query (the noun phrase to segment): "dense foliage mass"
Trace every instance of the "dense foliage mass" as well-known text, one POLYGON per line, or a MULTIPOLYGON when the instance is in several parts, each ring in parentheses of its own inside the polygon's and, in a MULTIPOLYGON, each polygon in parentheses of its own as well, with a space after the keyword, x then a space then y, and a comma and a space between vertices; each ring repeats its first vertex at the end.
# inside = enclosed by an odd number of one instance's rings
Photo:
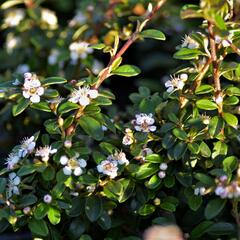
POLYGON ((126 63, 124 55, 131 45, 139 41, 165 40, 165 34, 158 29, 152 29, 149 24, 161 10, 164 0, 147 5, 145 1, 125 3, 114 1, 100 5, 103 9, 96 11, 98 5, 83 1, 84 10, 79 12, 64 26, 54 12, 42 6, 41 1, 21 0, 4 1, 1 6, 4 16, 2 27, 5 37, 5 48, 1 49, 2 69, 9 68, 1 76, 0 94, 3 107, 1 117, 11 109, 13 116, 19 118, 26 113, 28 121, 33 123, 32 116, 44 122, 38 129, 24 128, 26 137, 14 147, 6 160, 6 165, 0 172, 0 232, 30 230, 33 236, 45 239, 140 239, 145 228, 153 224, 162 225, 177 223, 181 228, 187 239, 238 239, 240 224, 239 208, 240 186, 239 147, 240 135, 238 122, 240 87, 240 66, 238 62, 240 53, 239 4, 232 0, 201 0, 199 5, 184 5, 180 13, 183 19, 196 18, 201 21, 198 29, 186 35, 178 46, 173 58, 182 62, 170 77, 165 78, 162 90, 155 93, 145 86, 140 86, 138 92, 130 95, 131 104, 125 114, 111 105, 116 96, 105 86, 105 80, 117 75, 123 82, 125 77, 133 77, 140 74, 140 68, 126 63), (110 60, 106 66, 96 58, 97 50, 109 56, 110 60), (136 15, 129 17, 130 24, 117 21, 124 12, 136 15))

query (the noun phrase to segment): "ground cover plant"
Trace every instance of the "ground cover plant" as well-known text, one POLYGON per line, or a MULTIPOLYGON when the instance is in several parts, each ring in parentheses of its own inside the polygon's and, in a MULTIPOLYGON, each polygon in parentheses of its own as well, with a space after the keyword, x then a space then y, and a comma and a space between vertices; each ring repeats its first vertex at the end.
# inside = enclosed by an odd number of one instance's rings
POLYGON ((158 82, 160 86, 157 92, 149 82, 149 87, 143 86, 129 96, 131 103, 121 111, 108 83, 118 76, 120 86, 129 77, 139 77, 144 74, 140 67, 128 63, 126 54, 134 44, 161 44, 167 40, 163 30, 151 25, 163 10, 165 18, 172 3, 162 0, 150 3, 146 1, 134 1, 119 5, 118 1, 103 2, 102 9, 96 4, 83 1, 84 11, 78 13, 63 27, 55 13, 44 6, 41 1, 4 1, 1 6, 4 16, 2 24, 5 44, 2 50, 3 69, 7 68, 1 76, 0 90, 2 107, 1 118, 9 118, 9 111, 18 120, 25 114, 28 124, 24 127, 25 139, 16 139, 19 143, 12 148, 0 172, 0 232, 29 230, 33 237, 45 239, 141 239, 144 229, 152 225, 176 224, 180 226, 186 239, 238 239, 240 226, 239 205, 240 187, 239 148, 240 134, 238 122, 239 108, 240 55, 239 6, 238 1, 216 0, 201 0, 199 4, 187 4, 177 13, 186 21, 197 19, 198 27, 188 32, 172 51, 176 53, 171 57, 178 65, 174 70, 170 68, 171 75, 158 82), (125 12, 126 16, 119 21, 120 15, 125 12), (105 13, 102 20, 101 12, 105 13), (30 64, 24 63, 25 58, 30 64))

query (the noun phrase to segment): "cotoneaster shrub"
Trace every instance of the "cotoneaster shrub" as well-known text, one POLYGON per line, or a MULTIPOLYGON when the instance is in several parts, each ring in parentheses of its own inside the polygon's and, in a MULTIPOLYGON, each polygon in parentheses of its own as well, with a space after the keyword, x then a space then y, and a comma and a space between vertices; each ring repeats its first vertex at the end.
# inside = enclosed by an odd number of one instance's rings
POLYGON ((237 239, 239 227, 239 198, 240 194, 239 181, 240 176, 238 144, 240 135, 238 123, 240 89, 238 83, 240 77, 239 66, 239 29, 237 3, 223 0, 201 0, 199 5, 185 5, 181 12, 182 18, 200 18, 203 22, 197 31, 189 33, 178 46, 173 58, 185 61, 165 82, 165 91, 153 93, 146 87, 140 87, 139 92, 129 95, 132 102, 124 119, 114 119, 105 109, 110 109, 114 95, 104 88, 104 81, 114 75, 129 77, 138 75, 141 71, 138 67, 124 64, 124 52, 136 41, 151 38, 158 40, 165 40, 164 34, 160 30, 144 28, 165 1, 158 1, 153 7, 150 3, 147 13, 135 19, 136 30, 127 37, 125 43, 120 46, 117 33, 113 45, 101 43, 91 44, 84 41, 70 44, 70 55, 73 61, 83 59, 95 49, 111 54, 109 64, 97 74, 91 74, 78 80, 70 81, 63 77, 40 77, 37 73, 27 72, 12 81, 6 82, 1 85, 3 97, 7 100, 13 99, 17 102, 12 109, 13 116, 17 116, 27 109, 32 108, 50 113, 51 117, 44 122, 44 130, 19 141, 19 145, 15 146, 6 161, 6 168, 1 170, 0 187, 1 196, 0 222, 1 232, 10 229, 17 231, 27 227, 35 237, 46 239, 140 239, 144 229, 153 224, 163 224, 176 223, 181 227, 187 239, 237 239))

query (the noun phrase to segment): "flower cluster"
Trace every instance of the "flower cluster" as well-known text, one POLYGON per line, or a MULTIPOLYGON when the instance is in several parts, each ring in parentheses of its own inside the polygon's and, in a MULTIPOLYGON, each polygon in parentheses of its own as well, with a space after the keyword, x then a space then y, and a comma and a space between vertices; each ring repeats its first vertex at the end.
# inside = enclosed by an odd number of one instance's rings
POLYGON ((86 42, 82 42, 80 40, 79 42, 75 42, 71 43, 69 47, 70 53, 70 57, 72 61, 73 64, 76 64, 78 59, 83 59, 87 58, 88 54, 92 53, 93 51, 93 49, 88 46, 90 45, 86 42))
POLYGON ((107 157, 107 159, 103 161, 99 164, 97 165, 97 169, 99 173, 102 173, 108 176, 112 179, 116 177, 118 173, 119 165, 128 165, 129 163, 128 158, 127 160, 126 156, 124 152, 117 152, 107 157))
POLYGON ((18 26, 20 22, 24 19, 25 15, 25 13, 23 9, 11 9, 11 11, 8 11, 5 16, 4 21, 4 25, 5 23, 6 27, 13 27, 18 26))
POLYGON ((235 198, 239 198, 240 196, 240 187, 238 181, 235 180, 229 183, 228 184, 228 179, 226 175, 222 175, 218 180, 217 186, 215 190, 215 194, 223 199, 228 198, 230 199, 235 198))
POLYGON ((29 72, 28 72, 24 74, 24 75, 23 94, 24 98, 31 99, 29 100, 33 103, 39 103, 40 101, 40 95, 41 97, 44 93, 44 89, 41 85, 41 83, 37 77, 37 75, 29 72))
POLYGON ((43 8, 41 12, 41 18, 42 22, 46 23, 49 27, 51 29, 55 29, 57 28, 58 20, 54 12, 48 9, 43 8))
POLYGON ((85 87, 79 87, 79 89, 73 91, 69 100, 69 101, 74 103, 78 103, 83 106, 86 106, 90 104, 91 99, 94 99, 98 97, 98 91, 93 89, 90 89, 89 87, 83 86, 85 87))
POLYGON ((165 83, 165 87, 167 88, 167 92, 170 93, 174 92, 176 90, 182 90, 185 85, 186 80, 187 82, 188 76, 188 75, 184 73, 179 76, 171 76, 171 79, 169 80, 165 83))
POLYGON ((153 125, 155 121, 152 114, 151 113, 149 114, 139 113, 141 114, 136 114, 135 117, 137 119, 132 120, 131 123, 133 124, 136 131, 148 133, 146 132, 152 132, 156 131, 156 127, 157 126, 153 125))
POLYGON ((165 163, 161 163, 159 167, 160 171, 158 173, 159 178, 162 179, 166 177, 166 171, 168 167, 169 166, 165 163))
POLYGON ((75 155, 75 156, 70 158, 65 155, 64 155, 60 157, 60 163, 65 166, 63 168, 63 173, 68 176, 72 175, 72 174, 76 176, 80 176, 83 172, 84 168, 88 165, 87 164, 86 160, 82 159, 83 158, 79 158, 78 159, 79 155, 75 155))

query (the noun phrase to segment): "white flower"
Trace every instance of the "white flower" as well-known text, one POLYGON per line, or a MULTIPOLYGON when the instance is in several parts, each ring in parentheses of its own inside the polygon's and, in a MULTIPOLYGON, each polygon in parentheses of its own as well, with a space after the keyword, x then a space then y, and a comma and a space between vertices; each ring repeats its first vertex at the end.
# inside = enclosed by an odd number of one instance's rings
POLYGON ((158 174, 159 178, 161 179, 165 178, 166 174, 165 171, 159 171, 158 174))
POLYGON ((6 47, 7 52, 10 54, 14 51, 13 50, 19 46, 21 42, 21 38, 15 36, 11 33, 10 32, 7 36, 5 45, 6 47))
POLYGON ((93 51, 93 49, 88 46, 90 45, 86 42, 85 42, 77 41, 79 42, 74 42, 70 44, 69 48, 70 52, 70 56, 73 64, 77 64, 76 63, 78 59, 83 59, 87 58, 88 54, 92 53, 93 51))
POLYGON ((204 195, 205 191, 206 191, 205 187, 197 187, 199 188, 195 188, 194 191, 194 195, 198 196, 199 194, 200 196, 204 195))
POLYGON ((99 173, 102 173, 109 176, 112 179, 116 177, 117 176, 118 166, 118 162, 114 160, 107 160, 109 159, 102 161, 101 163, 97 165, 97 169, 99 173))
POLYGON ((201 116, 201 117, 203 124, 208 125, 209 125, 211 118, 211 117, 206 115, 206 114, 202 115, 201 116))
POLYGON ((34 136, 33 136, 29 138, 24 138, 21 142, 20 148, 18 152, 18 156, 20 157, 24 157, 28 154, 33 152, 34 149, 36 144, 34 140, 34 136))
POLYGON ((45 147, 41 147, 38 149, 37 150, 35 154, 35 156, 40 156, 42 159, 42 161, 47 162, 49 159, 50 154, 53 154, 57 152, 57 149, 52 149, 51 146, 43 146, 45 147))
POLYGON ((51 29, 55 29, 57 26, 58 20, 55 13, 52 11, 48 9, 42 9, 41 14, 41 20, 47 24, 48 24, 51 29))
POLYGON ((125 134, 122 140, 122 144, 125 145, 131 145, 134 141, 134 139, 132 131, 130 128, 126 128, 128 129, 125 129, 125 134))
POLYGON ((85 24, 87 20, 87 18, 85 14, 85 13, 79 10, 78 10, 75 16, 74 17, 69 23, 70 26, 73 27, 76 25, 85 24))
POLYGON ((52 49, 49 56, 48 57, 48 61, 49 65, 55 65, 57 63, 59 55, 60 55, 60 53, 58 49, 52 49))
POLYGON ((165 86, 167 88, 167 92, 171 93, 176 90, 182 90, 185 84, 185 82, 188 78, 188 75, 186 74, 180 74, 182 75, 175 77, 177 76, 170 76, 171 78, 170 80, 166 81, 165 86))
POLYGON ((12 9, 6 13, 4 20, 4 22, 7 27, 10 26, 8 27, 13 27, 19 25, 20 22, 24 19, 25 15, 25 13, 23 9, 12 9))
POLYGON ((149 114, 140 113, 135 115, 136 119, 134 120, 132 120, 132 124, 133 124, 136 131, 147 132, 151 132, 156 131, 156 126, 153 125, 155 121, 151 113, 149 114))
POLYGON ((61 156, 60 161, 61 164, 66 166, 63 169, 64 174, 69 176, 73 173, 75 176, 79 176, 83 173, 83 169, 86 167, 87 163, 84 159, 78 159, 78 155, 72 158, 68 158, 68 157, 64 155, 65 156, 61 156))
POLYGON ((30 207, 26 207, 23 209, 23 213, 26 215, 28 215, 30 213, 31 209, 30 207))
POLYGON ((52 202, 52 196, 48 194, 46 194, 45 196, 44 194, 43 201, 48 204, 52 202))
POLYGON ((181 47, 183 48, 196 49, 200 47, 198 46, 200 46, 198 42, 193 39, 188 35, 185 35, 185 36, 182 41, 181 47))
POLYGON ((9 174, 8 185, 7 194, 7 198, 11 198, 13 194, 14 195, 18 195, 20 194, 18 186, 19 185, 21 181, 20 177, 17 176, 16 173, 13 172, 9 174))
POLYGON ((164 171, 167 170, 168 166, 166 163, 165 163, 161 163, 159 167, 161 171, 162 170, 164 171))
POLYGON ((223 101, 223 97, 220 95, 216 96, 218 97, 214 97, 214 101, 215 101, 217 105, 222 105, 223 101))
POLYGON ((23 94, 24 98, 30 98, 30 101, 34 103, 36 103, 40 102, 40 95, 41 97, 44 93, 44 88, 42 87, 40 82, 36 75, 31 73, 25 73, 24 76, 25 79, 23 87, 23 94))
POLYGON ((21 75, 25 73, 30 71, 30 68, 28 64, 22 64, 18 65, 18 67, 16 68, 16 72, 17 74, 21 74, 21 75))
POLYGON ((96 90, 90 89, 89 87, 83 86, 85 87, 79 87, 79 89, 72 92, 71 97, 69 100, 69 101, 74 103, 78 103, 83 106, 86 106, 90 104, 91 99, 98 97, 98 91, 96 90))
POLYGON ((103 63, 95 59, 93 62, 92 67, 92 72, 96 75, 98 75, 104 67, 103 63))
POLYGON ((110 160, 110 159, 114 160, 118 162, 118 164, 123 165, 123 164, 127 165, 129 164, 129 160, 126 158, 126 154, 125 153, 121 151, 122 152, 117 153, 119 152, 114 153, 114 154, 109 156, 107 159, 110 160))
POLYGON ((7 169, 11 169, 10 170, 14 168, 17 163, 19 162, 20 158, 18 154, 16 153, 10 153, 7 159, 5 164, 7 164, 7 169))

